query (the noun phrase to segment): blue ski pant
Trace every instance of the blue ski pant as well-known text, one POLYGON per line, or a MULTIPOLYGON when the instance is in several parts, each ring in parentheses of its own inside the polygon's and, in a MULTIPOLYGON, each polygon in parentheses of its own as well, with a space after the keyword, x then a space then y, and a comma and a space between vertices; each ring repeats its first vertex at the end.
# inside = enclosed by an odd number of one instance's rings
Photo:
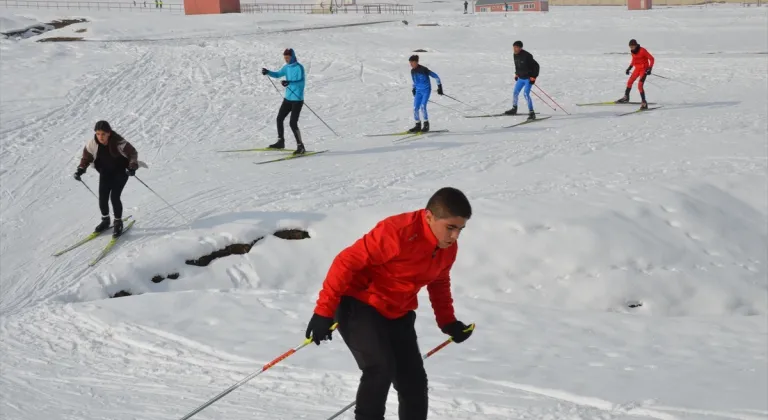
POLYGON ((515 84, 513 96, 513 106, 517 107, 518 103, 518 97, 522 89, 528 106, 528 111, 533 111, 533 105, 530 93, 532 86, 528 79, 519 78, 515 84))
POLYGON ((420 121, 420 112, 423 116, 423 120, 428 121, 427 105, 431 94, 431 90, 427 90, 421 91, 417 90, 414 97, 414 121, 420 121))

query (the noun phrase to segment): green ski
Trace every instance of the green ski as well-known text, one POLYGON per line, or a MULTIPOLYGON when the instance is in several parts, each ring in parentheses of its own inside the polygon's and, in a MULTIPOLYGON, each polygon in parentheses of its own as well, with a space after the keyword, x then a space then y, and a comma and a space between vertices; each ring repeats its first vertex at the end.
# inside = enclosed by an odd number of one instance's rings
MULTIPOLYGON (((52 256, 59 256, 74 249, 79 247, 92 240, 96 238, 107 230, 100 232, 94 232, 72 245, 64 249, 52 254, 52 256)), ((128 216, 122 219, 125 221, 133 216, 128 216)), ((114 227, 111 224, 110 228, 114 227)))
MULTIPOLYGON (((607 102, 584 103, 580 104, 576 104, 576 106, 601 106, 622 105, 639 105, 642 103, 640 102, 624 102, 610 101, 605 101, 607 102)), ((657 103, 647 103, 650 105, 654 105, 657 103)))
POLYGON ((657 107, 653 107, 644 109, 642 108, 637 109, 637 110, 625 113, 620 114, 617 116, 624 116, 642 112, 644 112, 661 108, 663 107, 659 106, 657 107))
POLYGON ((330 150, 322 150, 320 151, 306 152, 303 154, 295 155, 291 155, 271 160, 258 162, 254 162, 257 164, 262 164, 274 162, 281 161, 310 156, 322 153, 329 151, 330 150))
POLYGON ((414 135, 432 133, 447 132, 450 130, 444 129, 442 130, 437 130, 425 132, 415 132, 415 133, 407 131, 399 132, 395 133, 375 134, 371 134, 365 136, 367 137, 374 137, 393 136, 397 136, 414 135))
POLYGON ((514 124, 510 126, 506 126, 502 128, 510 128, 539 121, 542 121, 551 118, 551 116, 546 116, 544 117, 531 120, 526 120, 519 123, 514 124))
POLYGON ((425 136, 430 134, 437 133, 448 132, 448 130, 438 130, 434 131, 424 132, 419 132, 408 135, 404 137, 392 140, 393 143, 401 143, 419 136, 425 136))
POLYGON ((270 151, 283 152, 292 152, 292 150, 291 150, 272 148, 266 147, 268 148, 258 148, 246 149, 224 150, 220 150, 216 152, 221 153, 244 152, 266 152, 270 151))
MULTIPOLYGON (((474 115, 466 116, 463 118, 485 118, 500 117, 507 116, 511 117, 520 116, 528 116, 528 114, 523 112, 524 113, 519 113, 514 115, 503 113, 494 114, 474 115)), ((537 115, 541 115, 538 113, 534 114, 537 115)))
POLYGON ((89 266, 93 266, 105 256, 111 249, 115 244, 119 238, 120 238, 132 227, 136 220, 132 220, 128 225, 126 225, 119 237, 112 237, 108 244, 104 248, 98 256, 93 260, 89 264, 89 266))

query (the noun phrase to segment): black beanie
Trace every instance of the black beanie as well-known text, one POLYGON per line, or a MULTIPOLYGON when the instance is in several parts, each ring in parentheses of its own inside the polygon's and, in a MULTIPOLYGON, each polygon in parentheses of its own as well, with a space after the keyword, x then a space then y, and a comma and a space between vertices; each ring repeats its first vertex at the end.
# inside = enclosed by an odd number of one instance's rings
POLYGON ((419 56, 417 55, 412 55, 411 57, 410 55, 409 62, 413 61, 418 62, 419 62, 419 56))
POLYGON ((112 131, 110 124, 106 121, 103 120, 99 121, 95 124, 94 131, 103 131, 109 133, 113 132, 112 131))
POLYGON ((513 42, 513 46, 517 46, 521 48, 523 48, 523 44, 522 41, 518 41, 520 40, 513 42))
POLYGON ((630 40, 628 45, 630 46, 634 46, 638 45, 637 41, 634 39, 632 39, 630 40))

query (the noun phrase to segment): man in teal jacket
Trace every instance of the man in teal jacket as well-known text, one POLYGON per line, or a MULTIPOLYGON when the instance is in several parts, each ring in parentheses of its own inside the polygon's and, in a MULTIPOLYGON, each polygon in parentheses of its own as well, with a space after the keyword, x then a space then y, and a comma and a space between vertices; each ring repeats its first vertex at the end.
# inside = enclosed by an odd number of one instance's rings
POLYGON ((285 93, 285 98, 278 112, 277 121, 278 141, 268 148, 284 149, 284 119, 291 113, 289 124, 296 140, 297 146, 297 150, 293 153, 296 155, 305 153, 305 149, 298 126, 298 121, 304 102, 305 72, 304 67, 297 61, 295 53, 293 49, 289 48, 284 51, 284 58, 287 64, 282 67, 279 71, 275 72, 262 67, 262 74, 275 78, 286 77, 280 83, 286 88, 285 93))

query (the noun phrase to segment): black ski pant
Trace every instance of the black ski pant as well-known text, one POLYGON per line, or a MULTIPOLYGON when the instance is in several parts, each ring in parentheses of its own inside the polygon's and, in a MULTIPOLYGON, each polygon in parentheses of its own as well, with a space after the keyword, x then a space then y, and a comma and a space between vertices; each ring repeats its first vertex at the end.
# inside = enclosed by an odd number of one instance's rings
POLYGON ((414 326, 416 317, 415 311, 411 311, 403 317, 392 320, 385 318, 373 307, 350 297, 344 296, 341 301, 336 316, 339 326, 339 331, 362 372, 356 399, 355 420, 384 420, 386 402, 390 385, 398 391, 399 420, 426 420, 428 409, 427 377, 418 345, 414 326))
POLYGON ((284 119, 290 114, 291 116, 289 121, 289 125, 293 133, 297 143, 297 145, 302 143, 301 135, 298 126, 298 122, 304 102, 302 101, 292 101, 285 99, 284 100, 279 110, 277 118, 277 123, 278 139, 284 139, 284 119))
POLYGON ((113 210, 114 218, 118 219, 122 218, 123 205, 120 198, 124 187, 128 180, 128 175, 124 173, 123 174, 115 173, 101 173, 99 180, 99 204, 102 216, 109 216, 109 202, 111 201, 113 210))

